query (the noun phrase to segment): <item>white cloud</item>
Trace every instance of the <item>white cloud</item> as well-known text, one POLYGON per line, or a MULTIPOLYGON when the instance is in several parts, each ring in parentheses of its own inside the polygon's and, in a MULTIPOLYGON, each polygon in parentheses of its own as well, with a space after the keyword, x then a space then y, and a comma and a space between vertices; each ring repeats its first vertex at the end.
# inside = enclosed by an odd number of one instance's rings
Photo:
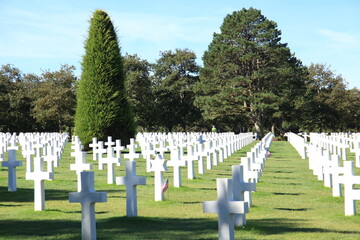
POLYGON ((114 22, 118 27, 119 35, 124 37, 130 41, 143 40, 158 44, 163 44, 172 41, 178 42, 182 41, 199 43, 197 42, 204 42, 204 38, 208 38, 217 29, 213 29, 209 26, 214 24, 208 24, 206 23, 210 21, 212 23, 215 19, 203 17, 195 18, 180 18, 148 14, 136 14, 120 13, 119 15, 114 17, 114 22))
POLYGON ((338 43, 342 43, 355 45, 359 45, 360 43, 360 35, 356 34, 352 34, 341 32, 332 31, 327 29, 321 29, 317 32, 320 34, 324 36, 329 38, 332 42, 338 43))

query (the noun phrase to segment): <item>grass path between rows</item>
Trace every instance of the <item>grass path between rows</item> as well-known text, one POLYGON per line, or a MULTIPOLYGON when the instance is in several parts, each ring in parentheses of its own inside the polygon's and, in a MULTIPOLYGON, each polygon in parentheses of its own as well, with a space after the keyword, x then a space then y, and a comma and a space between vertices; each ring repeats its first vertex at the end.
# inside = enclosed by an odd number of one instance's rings
MULTIPOLYGON (((273 142, 271 149, 272 156, 267 160, 264 173, 260 181, 257 185, 257 191, 253 196, 253 200, 255 207, 251 208, 246 228, 237 231, 237 239, 337 239, 360 239, 360 216, 344 217, 344 203, 343 198, 337 197, 332 197, 331 188, 324 187, 322 181, 318 181, 317 179, 308 168, 308 160, 301 159, 292 146, 287 142, 273 142)), ((349 154, 349 159, 354 158, 353 154, 349 154)))
MULTIPOLYGON (((247 225, 243 227, 236 227, 235 239, 360 239, 360 215, 345 218, 343 199, 331 197, 331 189, 323 187, 323 182, 317 181, 308 168, 308 160, 302 160, 289 142, 273 142, 271 149, 272 156, 268 158, 264 172, 257 186, 257 191, 253 195, 253 206, 247 216, 247 225)), ((87 154, 87 162, 92 163, 95 174, 95 190, 108 192, 108 203, 96 203, 97 235, 98 239, 208 239, 218 239, 216 214, 202 213, 202 201, 216 200, 216 178, 231 178, 231 165, 240 164, 240 157, 245 156, 253 144, 243 148, 225 161, 202 175, 196 174, 196 179, 188 181, 186 169, 182 170, 183 188, 172 187, 172 167, 165 174, 171 184, 166 194, 166 201, 155 203, 153 189, 153 173, 146 172, 144 158, 137 161, 137 175, 146 176, 147 186, 137 186, 138 198, 138 217, 130 218, 125 217, 125 186, 110 185, 106 183, 106 169, 100 172, 96 162, 92 160, 91 154, 87 154)), ((33 182, 25 180, 25 162, 17 170, 18 181, 18 192, 7 192, 7 173, 5 168, 0 168, 0 239, 80 239, 81 218, 80 203, 68 203, 69 193, 77 190, 76 175, 68 166, 75 161, 70 155, 70 144, 67 144, 60 167, 55 169, 55 180, 45 182, 46 194, 46 211, 38 212, 33 211, 33 182)), ((125 163, 121 167, 116 167, 116 176, 125 176, 125 163)), ((22 159, 18 153, 18 159, 22 159)))

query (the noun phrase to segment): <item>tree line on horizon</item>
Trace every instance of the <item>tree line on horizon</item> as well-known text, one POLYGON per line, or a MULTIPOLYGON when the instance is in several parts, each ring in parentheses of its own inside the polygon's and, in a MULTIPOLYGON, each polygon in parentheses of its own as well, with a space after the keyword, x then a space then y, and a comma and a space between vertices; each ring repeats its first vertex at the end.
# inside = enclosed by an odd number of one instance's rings
MULTIPOLYGON (((130 115, 135 119, 135 126, 128 120, 129 135, 137 131, 209 131, 213 125, 220 131, 257 131, 261 136, 264 132, 272 130, 279 134, 289 131, 297 132, 302 131, 359 131, 357 119, 360 114, 360 90, 356 88, 348 89, 345 79, 340 75, 335 74, 327 64, 313 64, 306 66, 292 53, 286 43, 281 43, 281 32, 274 21, 268 20, 258 9, 250 8, 234 12, 225 17, 219 33, 214 33, 213 39, 203 56, 203 68, 196 63, 197 55, 189 49, 178 49, 161 52, 159 59, 152 64, 136 55, 120 55, 120 48, 116 48, 120 57, 115 54, 112 60, 121 74, 106 74, 101 70, 108 67, 103 65, 97 67, 97 71, 93 71, 85 65, 98 61, 83 58, 81 79, 92 78, 100 79, 101 74, 115 82, 117 78, 124 77, 125 82, 117 87, 115 93, 97 102, 105 103, 95 111, 102 112, 100 120, 122 111, 121 116, 130 115), (120 94, 125 95, 126 101, 121 104, 129 104, 130 110, 120 110, 110 104, 109 98, 119 102, 124 101, 120 94), (84 69, 88 69, 91 74, 84 74, 84 69)), ((11 64, 1 66, 0 72, 0 131, 18 132, 41 131, 74 131, 75 113, 78 103, 78 109, 83 109, 88 106, 77 101, 83 84, 74 74, 75 67, 63 64, 58 71, 43 71, 42 75, 25 74, 11 64)), ((99 84, 87 86, 94 93, 108 91, 108 89, 98 88, 99 84)), ((90 122, 91 118, 77 118, 77 121, 90 122)), ((108 132, 121 130, 109 127, 108 132)), ((94 49, 96 41, 88 49, 94 49)), ((109 37, 117 42, 116 36, 109 37)))

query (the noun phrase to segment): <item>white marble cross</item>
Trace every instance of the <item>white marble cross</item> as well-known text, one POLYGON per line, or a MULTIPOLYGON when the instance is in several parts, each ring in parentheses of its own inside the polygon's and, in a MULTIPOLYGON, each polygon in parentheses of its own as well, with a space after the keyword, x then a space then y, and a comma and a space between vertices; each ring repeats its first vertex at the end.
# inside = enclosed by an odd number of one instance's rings
MULTIPOLYGON (((243 201, 247 202, 249 207, 251 206, 251 193, 252 191, 256 191, 256 183, 253 183, 244 181, 244 173, 243 166, 241 165, 233 165, 232 168, 232 172, 233 194, 233 199, 236 201, 243 201)), ((234 223, 235 221, 235 226, 245 226, 246 224, 246 215, 244 214, 235 214, 234 223)))
POLYGON ((126 146, 128 147, 127 148, 129 149, 129 153, 128 154, 124 154, 124 158, 126 158, 130 160, 130 161, 134 161, 134 159, 140 158, 140 154, 136 153, 136 151, 135 150, 137 146, 136 147, 134 138, 130 138, 130 144, 126 146))
POLYGON ((207 165, 207 169, 212 169, 213 167, 212 156, 211 145, 211 141, 207 141, 206 143, 205 141, 205 150, 207 165))
POLYGON ((98 168, 99 170, 103 170, 103 167, 104 163, 102 162, 103 156, 103 154, 107 153, 107 149, 104 148, 103 143, 104 145, 103 141, 99 141, 98 144, 98 151, 97 149, 98 155, 98 168))
POLYGON ((92 143, 89 144, 89 148, 90 146, 93 150, 93 160, 97 161, 99 159, 98 152, 98 147, 97 138, 95 137, 92 138, 92 143))
MULTIPOLYGON (((33 180, 34 182, 34 210, 37 211, 41 211, 45 210, 45 193, 44 180, 52 180, 53 178, 53 173, 44 171, 44 159, 41 155, 40 151, 37 151, 37 155, 34 159, 34 171, 32 172, 27 172, 26 175, 26 179, 29 180, 33 180)), ((38 150, 40 149, 39 147, 38 150)))
POLYGON ((32 142, 30 141, 26 143, 26 149, 22 151, 23 155, 26 160, 26 172, 32 172, 33 170, 33 156, 31 155, 35 155, 35 151, 32 146, 32 142))
POLYGON ((197 150, 196 154, 198 158, 198 172, 199 174, 203 174, 205 173, 204 162, 204 157, 205 153, 204 151, 204 147, 202 143, 197 143, 196 146, 197 150))
POLYGON ((185 157, 187 163, 188 175, 188 179, 193 179, 195 178, 194 169, 194 161, 198 161, 198 159, 194 152, 194 145, 190 144, 188 144, 187 147, 187 155, 185 157))
POLYGON ((165 152, 168 151, 168 147, 166 145, 166 141, 162 140, 164 141, 160 141, 159 143, 159 147, 156 148, 156 151, 159 152, 160 155, 164 157, 165 152))
POLYGON ((153 147, 153 144, 150 142, 146 142, 144 145, 144 149, 142 149, 141 153, 146 160, 146 171, 149 172, 150 172, 151 166, 151 156, 156 154, 156 152, 153 147))
POLYGON ((82 235, 82 240, 96 240, 96 230, 95 207, 95 202, 107 202, 107 192, 96 192, 94 189, 94 172, 81 172, 81 183, 82 183, 80 192, 69 192, 69 202, 73 203, 73 202, 81 204, 82 212, 82 225, 81 229, 82 235))
POLYGON ((108 136, 108 140, 109 141, 105 142, 105 144, 107 147, 107 148, 111 147, 115 145, 115 142, 112 141, 112 136, 108 136))
POLYGON ((75 156, 75 162, 74 164, 70 164, 70 170, 72 171, 76 171, 77 177, 77 188, 80 193, 82 183, 81 182, 81 172, 88 170, 92 170, 92 164, 86 163, 86 157, 85 159, 86 153, 87 152, 84 152, 80 151, 82 152, 77 152, 77 154, 75 156))
POLYGON ((242 201, 234 201, 232 198, 232 180, 224 178, 217 178, 217 193, 218 199, 215 201, 207 201, 203 202, 203 213, 216 213, 218 216, 218 221, 219 239, 224 240, 222 239, 227 239, 231 240, 235 239, 234 234, 234 214, 245 214, 248 210, 248 206, 246 202, 242 201))
POLYGON ((151 160, 151 171, 154 171, 154 180, 155 190, 154 188, 155 196, 155 201, 163 201, 164 199, 164 195, 162 191, 163 181, 163 172, 168 170, 166 164, 167 159, 166 161, 161 154, 157 154, 155 158, 156 159, 151 160))
POLYGON ((113 147, 108 147, 107 150, 107 157, 105 158, 101 158, 101 164, 106 164, 107 166, 107 182, 108 184, 112 184, 115 183, 115 163, 117 166, 121 166, 121 159, 118 158, 114 156, 114 154, 113 147))
POLYGON ((174 187, 180 187, 182 186, 181 169, 182 166, 186 166, 186 162, 184 160, 180 159, 180 151, 179 147, 173 147, 171 150, 171 160, 167 162, 167 166, 171 166, 173 167, 173 171, 174 187))
POLYGON ((360 200, 360 191, 359 189, 355 189, 354 190, 353 185, 358 184, 360 184, 360 176, 355 176, 354 171, 354 162, 352 161, 344 161, 344 175, 340 177, 344 186, 344 196, 345 212, 345 216, 352 216, 356 214, 356 200, 360 200))
POLYGON ((146 185, 146 179, 145 177, 141 177, 136 175, 136 161, 126 161, 126 176, 124 177, 117 177, 116 180, 116 184, 119 185, 126 185, 126 213, 127 217, 133 217, 138 216, 137 205, 137 194, 136 189, 137 185, 146 185))
POLYGON ((115 143, 116 143, 114 148, 113 148, 116 154, 116 158, 120 159, 121 162, 121 151, 125 149, 125 147, 121 145, 121 140, 116 140, 115 143))
POLYGON ((22 162, 16 160, 16 150, 12 149, 8 149, 8 161, 5 161, 1 162, 2 166, 3 167, 7 167, 8 169, 8 191, 12 192, 17 191, 16 176, 16 167, 21 166, 22 166, 22 162))

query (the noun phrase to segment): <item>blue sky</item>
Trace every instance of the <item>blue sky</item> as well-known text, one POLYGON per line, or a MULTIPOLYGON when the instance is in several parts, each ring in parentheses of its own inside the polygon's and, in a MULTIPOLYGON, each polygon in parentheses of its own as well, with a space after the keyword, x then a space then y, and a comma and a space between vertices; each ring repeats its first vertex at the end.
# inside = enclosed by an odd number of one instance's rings
POLYGON ((214 32, 218 32, 225 16, 235 11, 245 8, 253 7, 261 10, 263 15, 277 23, 279 28, 282 32, 282 42, 287 43, 293 53, 306 65, 313 63, 320 63, 330 65, 332 70, 337 74, 341 74, 349 84, 349 88, 355 87, 360 88, 360 0, 304 0, 300 1, 278 0, 186 0, 179 1, 169 0, 147 1, 141 0, 0 0, 0 65, 10 63, 25 73, 41 74, 42 70, 57 71, 62 63, 77 66, 76 74, 81 75, 81 59, 84 52, 83 47, 92 13, 95 9, 102 9, 108 12, 117 30, 122 53, 136 54, 143 59, 154 62, 158 59, 161 51, 173 50, 177 48, 188 48, 197 54, 199 64, 202 64, 201 58, 211 41, 214 32))

